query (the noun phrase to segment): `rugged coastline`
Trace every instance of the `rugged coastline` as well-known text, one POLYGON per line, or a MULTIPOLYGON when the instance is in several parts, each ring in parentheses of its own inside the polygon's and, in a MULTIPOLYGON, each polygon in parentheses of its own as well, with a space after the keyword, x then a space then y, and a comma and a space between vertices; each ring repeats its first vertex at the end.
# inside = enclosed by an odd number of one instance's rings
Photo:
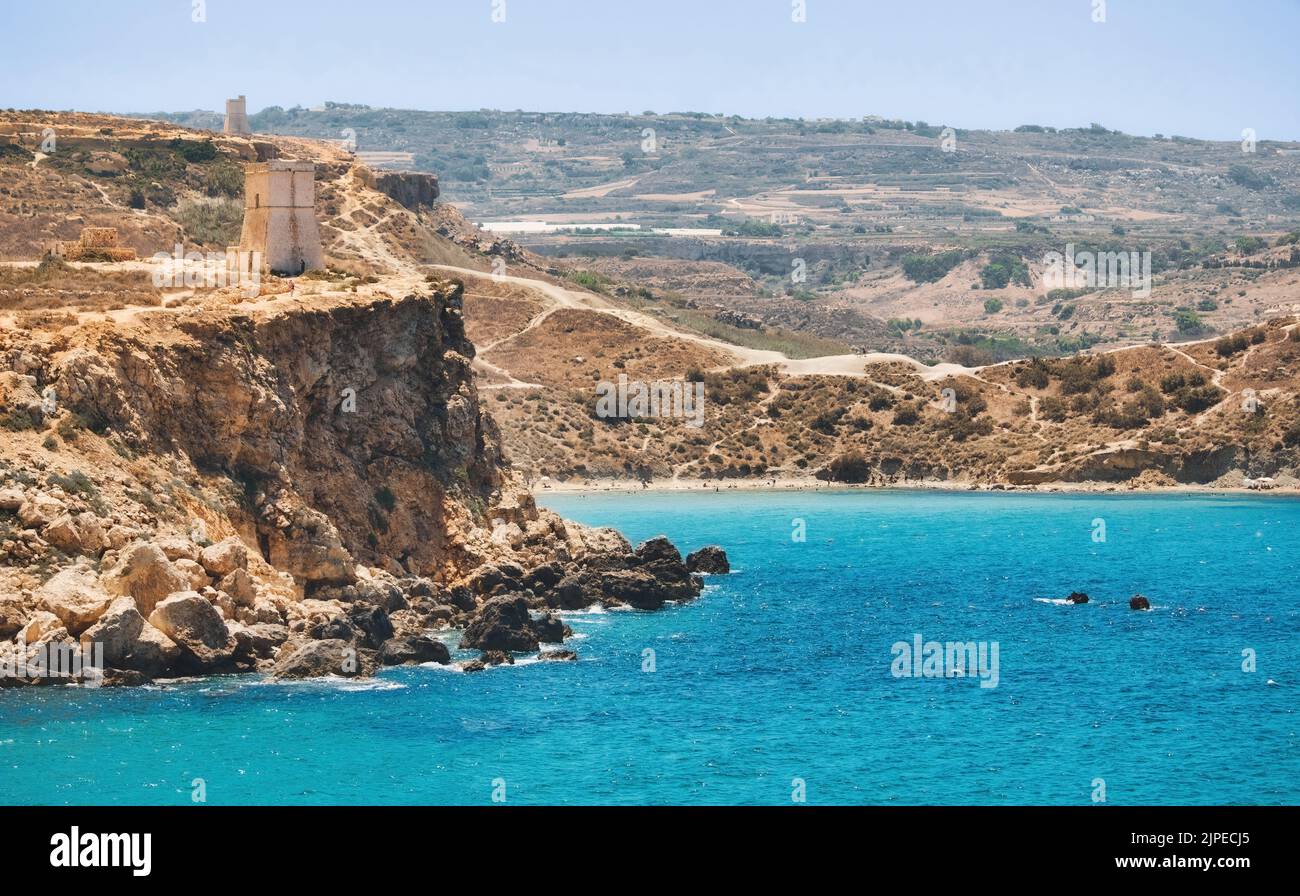
MULTIPOLYGON (((181 314, 158 311, 51 334, 0 334, 0 389, 6 428, 0 476, 0 666, 29 670, 5 684, 48 683, 63 679, 29 674, 41 658, 82 647, 102 650, 105 683, 129 685, 166 677, 260 671, 283 677, 366 676, 385 665, 450 661, 437 630, 462 630, 461 646, 482 651, 477 669, 561 643, 569 632, 555 611, 599 604, 649 610, 698 597, 711 554, 686 559, 664 538, 633 547, 617 532, 577 525, 539 507, 504 460, 493 421, 480 411, 469 368, 475 350, 463 334, 459 285, 428 280, 399 299, 380 288, 242 306, 220 302, 181 314)), ((572 659, 572 650, 542 652, 545 659, 572 659)))

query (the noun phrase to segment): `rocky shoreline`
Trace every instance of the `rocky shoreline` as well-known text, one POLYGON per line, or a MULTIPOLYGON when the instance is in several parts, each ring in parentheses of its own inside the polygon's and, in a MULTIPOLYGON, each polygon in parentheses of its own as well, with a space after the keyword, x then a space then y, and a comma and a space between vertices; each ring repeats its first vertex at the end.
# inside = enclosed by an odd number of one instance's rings
POLYGON ((487 564, 450 587, 419 577, 398 578, 382 571, 362 572, 354 583, 326 588, 301 601, 281 601, 260 593, 249 574, 249 549, 235 536, 204 548, 181 536, 133 543, 117 551, 106 551, 107 571, 97 577, 88 564, 69 567, 48 581, 30 603, 5 597, 0 611, 0 669, 25 671, 0 677, 0 686, 82 683, 133 686, 162 678, 262 672, 278 678, 367 677, 386 666, 451 663, 451 653, 438 633, 461 631, 459 647, 480 650, 481 657, 464 665, 465 672, 515 662, 516 655, 532 653, 552 662, 578 659, 573 649, 546 650, 573 634, 555 611, 601 606, 653 610, 699 597, 704 574, 728 571, 725 552, 712 546, 684 558, 666 537, 653 538, 633 549, 615 530, 586 530, 591 548, 570 561, 550 561, 528 569, 510 561, 487 564), (48 660, 80 651, 86 668, 48 660))
POLYGON ((703 574, 726 569, 725 554, 712 548, 686 559, 663 537, 633 548, 616 530, 585 527, 539 507, 502 455, 495 423, 481 409, 469 366, 475 349, 464 335, 459 285, 425 279, 397 300, 377 285, 245 308, 234 297, 180 314, 153 312, 56 331, 0 333, 0 686, 69 681, 64 665, 103 666, 93 683, 128 685, 181 676, 259 672, 285 678, 370 675, 385 665, 450 661, 444 638, 460 631, 459 647, 481 651, 470 671, 534 653, 547 660, 573 659, 558 611, 600 605, 652 610, 699 596, 703 574))

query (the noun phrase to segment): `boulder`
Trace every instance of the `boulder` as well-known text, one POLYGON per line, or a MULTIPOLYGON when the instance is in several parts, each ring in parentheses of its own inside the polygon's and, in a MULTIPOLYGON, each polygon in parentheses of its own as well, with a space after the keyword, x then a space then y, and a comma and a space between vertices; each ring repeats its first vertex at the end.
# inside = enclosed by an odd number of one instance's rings
POLYGON ((201 591, 211 584, 211 580, 203 567, 195 560, 183 557, 173 561, 173 566, 190 581, 188 590, 201 591))
POLYGON ((460 644, 461 649, 475 648, 485 651, 533 651, 538 649, 539 643, 538 637, 533 628, 527 601, 520 595, 501 595, 488 599, 466 629, 460 644))
POLYGON ((1065 599, 1072 604, 1087 604, 1089 601, 1089 597, 1086 593, 1078 592, 1073 592, 1065 599))
POLYGON ((642 564, 647 564, 659 562, 667 562, 679 565, 683 563, 680 553, 670 540, 663 536, 658 536, 644 542, 637 547, 634 553, 635 559, 642 564))
POLYGON ((687 569, 692 572, 704 574, 726 574, 730 572, 729 560, 724 550, 717 546, 705 546, 687 556, 685 562, 687 569))
POLYGON ((326 639, 286 644, 281 650, 272 671, 273 675, 284 678, 313 678, 329 676, 356 677, 362 674, 363 662, 358 652, 349 642, 336 639, 326 639))
POLYGON ((553 592, 547 595, 549 604, 564 610, 580 610, 601 602, 602 596, 598 582, 591 575, 575 574, 567 576, 559 582, 553 592))
POLYGON ((240 652, 263 659, 270 659, 274 656, 278 648, 288 640, 289 632, 284 625, 260 623, 246 626, 240 625, 233 627, 232 634, 238 645, 240 652))
POLYGON ((562 650, 546 651, 539 654, 539 660, 548 662, 575 661, 579 658, 575 651, 567 649, 560 649, 562 650))
POLYGON ((431 662, 445 665, 450 663, 450 652, 447 646, 442 642, 426 636, 418 635, 390 639, 384 642, 379 654, 379 662, 384 666, 417 664, 431 662))
POLYGON ((475 672, 482 671, 490 666, 503 665, 514 665, 514 658, 510 653, 501 651, 485 651, 479 659, 471 661, 465 665, 463 671, 468 672, 475 672))
POLYGON ((48 611, 41 610, 34 613, 16 635, 16 641, 21 645, 32 645, 42 638, 64 629, 63 624, 56 615, 48 611))
POLYGON ((159 547, 151 543, 137 542, 122 551, 113 567, 101 577, 101 585, 109 595, 133 597, 142 615, 151 614, 158 603, 171 594, 190 590, 189 578, 173 566, 159 547))
POLYGON ((469 579, 468 584, 471 589, 479 594, 490 595, 502 588, 508 591, 518 591, 523 589, 522 579, 523 571, 517 565, 506 563, 501 564, 489 564, 482 567, 469 579))
POLYGON ((272 601, 265 599, 257 599, 252 607, 238 607, 235 616, 247 626, 264 625, 281 625, 284 621, 282 614, 272 601))
POLYGON ((204 548, 199 555, 198 561, 212 577, 219 579, 239 570, 246 570, 248 562, 248 550, 241 540, 234 535, 222 541, 204 548))
POLYGON ((184 652, 182 648, 151 624, 145 621, 123 667, 154 677, 162 676, 175 669, 184 658, 184 652))
POLYGON ((47 542, 70 556, 80 556, 83 552, 81 537, 71 514, 64 513, 45 526, 41 533, 43 537, 47 542))
POLYGON ((12 639, 22 628, 28 620, 30 613, 28 602, 18 595, 10 593, 0 593, 0 641, 6 641, 12 639))
POLYGON ((175 562, 185 560, 197 563, 200 559, 201 549, 192 539, 186 536, 172 535, 158 538, 153 541, 163 552, 169 561, 175 562))
POLYGON ((306 633, 311 639, 328 641, 339 640, 350 644, 358 639, 358 631, 346 616, 340 615, 327 618, 310 626, 306 629, 306 633))
POLYGON ((178 645, 200 670, 211 671, 228 663, 232 658, 236 645, 221 615, 213 604, 197 592, 187 591, 174 594, 159 602, 148 618, 148 622, 178 645))
POLYGON ((251 607, 255 604, 257 593, 253 579, 245 568, 237 568, 221 578, 217 585, 217 589, 228 594, 236 607, 251 607))
POLYGON ((21 489, 13 488, 0 489, 0 512, 17 513, 22 506, 26 501, 25 495, 21 489))
POLYGON ((17 511, 19 519, 25 527, 39 530, 47 526, 55 519, 66 513, 67 507, 62 501, 47 495, 39 494, 24 502, 17 511))
POLYGON ((379 648, 396 634, 394 627, 388 614, 382 607, 366 604, 355 604, 348 610, 348 618, 354 628, 361 632, 367 645, 374 648, 379 648))
POLYGON ((114 598, 99 586, 95 572, 87 565, 65 568, 50 579, 36 592, 35 596, 41 607, 54 614, 73 637, 77 637, 96 622, 108 609, 114 598))
POLYGON ((531 626, 540 643, 559 643, 572 634, 572 630, 558 617, 550 613, 545 613, 531 621, 531 626))
POLYGON ((447 601, 456 608, 464 612, 472 612, 477 608, 478 604, 472 592, 468 586, 460 585, 451 588, 447 593, 447 601))
POLYGON ((180 647, 144 620, 132 598, 122 597, 114 600, 102 617, 81 635, 80 639, 83 650, 93 650, 94 645, 102 645, 104 664, 111 668, 129 670, 151 677, 161 675, 171 670, 180 657, 180 647))
POLYGON ((106 542, 109 550, 120 551, 141 536, 140 531, 125 526, 115 525, 110 527, 106 533, 106 542))
POLYGON ((523 585, 537 594, 542 594, 554 588, 564 577, 564 569, 559 563, 552 562, 536 566, 523 577, 523 585))
POLYGON ((1151 610, 1151 605, 1149 599, 1139 593, 1131 598, 1129 604, 1131 610, 1151 610))
POLYGON ((615 603, 620 603, 644 610, 656 610, 662 607, 668 598, 668 593, 650 572, 641 569, 604 572, 600 578, 600 587, 602 594, 615 603))

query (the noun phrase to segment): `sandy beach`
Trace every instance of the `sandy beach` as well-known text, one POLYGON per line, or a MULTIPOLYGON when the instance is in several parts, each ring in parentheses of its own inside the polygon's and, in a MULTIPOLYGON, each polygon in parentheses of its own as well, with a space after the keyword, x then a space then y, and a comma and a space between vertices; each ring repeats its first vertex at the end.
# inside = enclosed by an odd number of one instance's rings
POLYGON ((1280 481, 1273 488, 1250 488, 1238 485, 1208 485, 1134 486, 1124 483, 1094 481, 1047 483, 1035 485, 1016 485, 1001 483, 983 483, 953 480, 911 480, 877 484, 830 483, 811 476, 778 476, 759 479, 690 480, 686 479, 636 481, 624 479, 601 478, 567 482, 540 480, 529 484, 536 496, 543 501, 546 494, 618 493, 633 494, 660 492, 886 490, 1010 492, 1035 493, 1068 493, 1235 494, 1300 496, 1300 482, 1280 481))

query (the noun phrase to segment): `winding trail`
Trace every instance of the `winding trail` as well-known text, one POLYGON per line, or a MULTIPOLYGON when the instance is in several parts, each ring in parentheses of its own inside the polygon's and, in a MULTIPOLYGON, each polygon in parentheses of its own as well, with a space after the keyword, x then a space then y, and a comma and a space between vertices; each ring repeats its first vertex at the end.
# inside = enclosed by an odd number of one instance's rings
POLYGON ((789 375, 834 375, 867 378, 866 365, 877 363, 899 363, 910 367, 924 380, 930 381, 961 374, 970 375, 975 369, 947 363, 929 366, 907 355, 882 352, 827 356, 804 359, 792 359, 780 352, 735 345, 699 334, 677 329, 651 315, 623 307, 600 295, 583 290, 572 289, 533 278, 493 274, 468 268, 437 264, 425 266, 456 276, 505 282, 533 291, 548 301, 550 307, 531 319, 526 327, 516 333, 480 347, 485 352, 539 326, 554 312, 563 308, 585 310, 609 315, 662 338, 689 341, 734 359, 723 368, 740 368, 772 365, 789 375))

